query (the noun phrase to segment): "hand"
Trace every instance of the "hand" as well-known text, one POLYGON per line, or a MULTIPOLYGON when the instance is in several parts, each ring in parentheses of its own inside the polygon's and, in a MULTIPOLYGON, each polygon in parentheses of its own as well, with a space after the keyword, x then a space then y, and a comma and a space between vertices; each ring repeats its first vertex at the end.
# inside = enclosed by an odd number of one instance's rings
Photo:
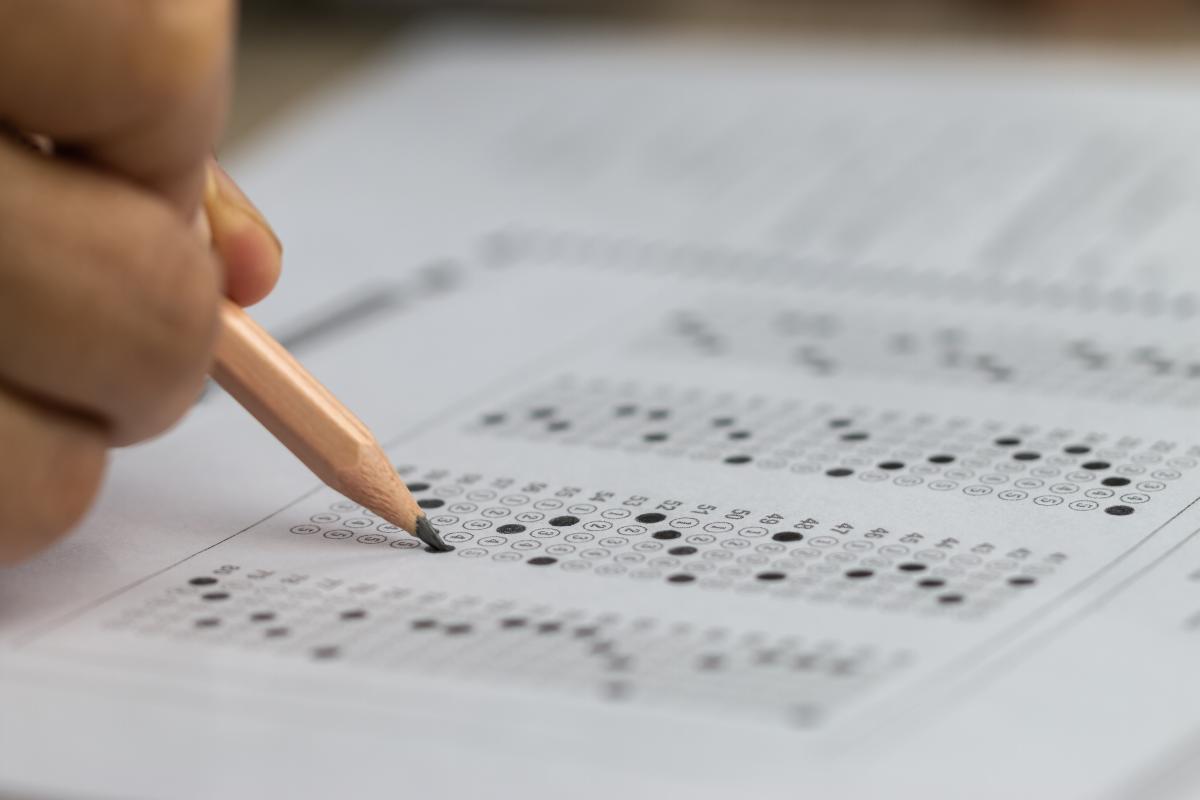
POLYGON ((16 561, 44 547, 75 525, 97 495, 109 448, 140 441, 164 431, 191 406, 206 376, 222 292, 247 305, 268 294, 279 274, 280 248, 262 217, 210 158, 226 112, 235 12, 232 0, 4 0, 0 5, 0 120, 14 135, 0 135, 0 561, 16 561), (195 222, 202 205, 208 209, 213 245, 197 236, 195 222))

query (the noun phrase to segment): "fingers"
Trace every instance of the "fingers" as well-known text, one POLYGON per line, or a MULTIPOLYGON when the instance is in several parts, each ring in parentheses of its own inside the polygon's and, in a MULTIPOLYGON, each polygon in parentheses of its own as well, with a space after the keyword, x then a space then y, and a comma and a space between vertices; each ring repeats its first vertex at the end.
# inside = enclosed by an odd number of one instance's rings
POLYGON ((0 383, 104 422, 113 444, 130 443, 163 431, 190 406, 204 381, 216 328, 216 311, 221 289, 220 266, 211 251, 159 197, 60 159, 47 158, 0 140, 0 275, 0 276, 0 383))
POLYGON ((4 442, 4 457, 0 459, 0 548, 0 563, 13 563, 47 546, 73 527, 82 516, 96 495, 105 466, 107 443, 105 431, 93 422, 31 402, 0 387, 0 442, 4 442))
POLYGON ((229 88, 234 16, 233 0, 5 0, 0 5, 0 48, 6 67, 0 71, 0 119, 17 128, 43 134, 163 195, 189 219, 194 211, 204 183, 204 162, 220 131, 229 88))
POLYGON ((241 306, 249 306, 263 299, 271 290, 279 278, 282 254, 280 242, 263 216, 218 164, 213 160, 209 166, 204 202, 214 248, 224 264, 226 272, 226 294, 241 306))

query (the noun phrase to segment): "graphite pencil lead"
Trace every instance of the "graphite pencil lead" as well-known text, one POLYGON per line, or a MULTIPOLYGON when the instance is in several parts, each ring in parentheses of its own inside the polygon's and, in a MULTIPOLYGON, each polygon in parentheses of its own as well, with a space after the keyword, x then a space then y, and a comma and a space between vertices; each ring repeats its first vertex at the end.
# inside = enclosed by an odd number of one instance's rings
POLYGON ((453 546, 446 544, 440 535, 437 529, 433 526, 424 514, 416 518, 415 529, 415 533, 417 537, 429 547, 432 551, 439 552, 445 552, 453 550, 453 546))

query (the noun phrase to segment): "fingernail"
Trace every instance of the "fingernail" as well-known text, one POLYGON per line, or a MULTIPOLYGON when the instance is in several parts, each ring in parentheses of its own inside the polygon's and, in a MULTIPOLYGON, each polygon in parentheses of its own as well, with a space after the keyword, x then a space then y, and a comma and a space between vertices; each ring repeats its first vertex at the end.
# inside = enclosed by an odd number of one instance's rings
POLYGON ((249 199, 240 188, 215 160, 210 162, 205 190, 206 205, 211 209, 216 208, 222 211, 231 207, 247 217, 252 222, 269 234, 279 252, 282 252, 282 243, 262 213, 249 199))

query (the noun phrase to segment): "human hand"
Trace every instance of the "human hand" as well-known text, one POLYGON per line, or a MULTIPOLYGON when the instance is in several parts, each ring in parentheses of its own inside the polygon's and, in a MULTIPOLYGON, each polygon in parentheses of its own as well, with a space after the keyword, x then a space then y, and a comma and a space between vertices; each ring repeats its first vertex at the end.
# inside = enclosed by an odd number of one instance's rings
POLYGON ((0 136, 0 561, 16 561, 46 546, 74 526, 98 493, 109 448, 140 441, 166 430, 193 404, 208 371, 222 293, 247 306, 269 293, 279 275, 280 247, 266 222, 210 157, 222 126, 229 93, 235 11, 233 0, 6 0, 0 4, 0 120, 12 135, 0 136), (199 238, 194 223, 202 207, 207 209, 213 244, 199 238))

